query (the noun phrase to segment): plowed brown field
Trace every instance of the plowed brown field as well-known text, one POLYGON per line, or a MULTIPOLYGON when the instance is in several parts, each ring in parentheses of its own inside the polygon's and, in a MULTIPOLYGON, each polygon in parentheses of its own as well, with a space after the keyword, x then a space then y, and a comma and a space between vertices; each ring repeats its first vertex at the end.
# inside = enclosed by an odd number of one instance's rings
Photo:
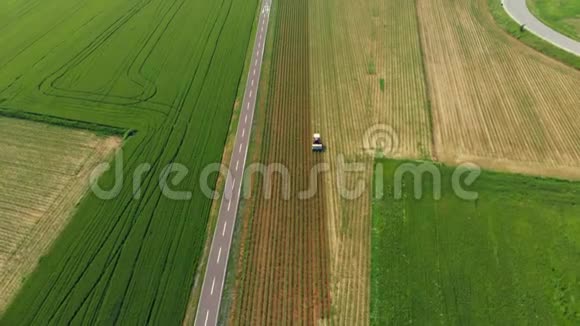
MULTIPOLYGON (((277 175, 272 182, 272 199, 265 198, 262 178, 253 180, 257 190, 249 201, 252 211, 244 215, 242 230, 243 261, 238 266, 238 279, 235 286, 233 309, 229 322, 236 325, 304 324, 312 325, 329 314, 329 258, 324 195, 319 190, 313 198, 300 199, 298 193, 309 188, 311 169, 321 161, 321 156, 311 153, 310 146, 312 132, 311 119, 308 48, 308 0, 280 2, 274 47, 273 72, 271 79, 265 128, 259 137, 263 139, 260 162, 264 164, 281 164, 288 169, 290 178, 289 199, 284 199, 284 180, 277 175)), ((320 174, 316 177, 319 184, 324 175, 320 174)))

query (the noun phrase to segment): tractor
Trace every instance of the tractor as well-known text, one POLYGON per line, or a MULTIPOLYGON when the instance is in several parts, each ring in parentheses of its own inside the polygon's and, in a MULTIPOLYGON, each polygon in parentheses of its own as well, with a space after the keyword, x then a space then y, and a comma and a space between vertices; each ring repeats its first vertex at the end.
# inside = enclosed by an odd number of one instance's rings
POLYGON ((313 136, 312 151, 315 152, 320 152, 324 151, 324 146, 321 140, 321 138, 320 134, 316 133, 313 136))

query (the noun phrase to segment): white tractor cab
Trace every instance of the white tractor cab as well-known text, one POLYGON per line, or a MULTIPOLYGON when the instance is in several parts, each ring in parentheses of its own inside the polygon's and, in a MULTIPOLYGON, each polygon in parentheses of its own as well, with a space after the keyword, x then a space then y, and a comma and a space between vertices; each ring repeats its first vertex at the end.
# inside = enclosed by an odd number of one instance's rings
POLYGON ((316 133, 313 136, 312 151, 315 152, 320 152, 324 151, 324 147, 321 140, 320 134, 316 133))

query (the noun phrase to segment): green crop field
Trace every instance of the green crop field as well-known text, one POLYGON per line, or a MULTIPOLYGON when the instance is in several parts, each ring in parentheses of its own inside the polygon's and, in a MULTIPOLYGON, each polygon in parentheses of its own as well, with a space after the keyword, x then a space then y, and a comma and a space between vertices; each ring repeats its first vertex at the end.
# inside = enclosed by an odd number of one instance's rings
POLYGON ((580 42, 580 1, 576 0, 526 0, 529 9, 536 17, 549 26, 563 34, 580 42))
MULTIPOLYGON (((0 2, 0 114, 26 118, 107 133, 137 130, 123 143, 123 156, 118 156, 115 163, 123 162, 124 185, 115 199, 103 200, 92 194, 83 199, 76 214, 3 315, 0 325, 39 324, 178 324, 182 321, 207 233, 208 216, 212 201, 200 192, 198 183, 203 166, 221 161, 258 1, 148 0, 99 1, 75 0, 36 1, 10 0, 0 2), (162 195, 158 180, 167 163, 179 163, 188 167, 189 173, 173 190, 192 190, 192 198, 181 201, 171 200, 162 195), (150 169, 143 175, 139 200, 133 196, 133 172, 143 163, 150 163, 150 169)), ((100 186, 112 188, 115 179, 113 169, 101 177, 100 186)), ((209 180, 209 186, 213 186, 217 177, 214 173, 209 180)))
POLYGON ((380 159, 377 163, 382 175, 376 174, 375 186, 383 179, 383 191, 376 191, 373 207, 372 248, 372 293, 371 322, 375 325, 427 324, 464 325, 489 324, 517 325, 524 324, 553 325, 578 325, 580 321, 580 184, 559 181, 485 172, 469 187, 462 183, 465 190, 477 192, 479 197, 475 200, 464 200, 455 194, 452 185, 453 168, 437 166, 441 174, 442 195, 439 201, 434 198, 433 179, 426 174, 422 182, 423 196, 415 200, 413 181, 410 172, 403 177, 401 197, 394 196, 395 173, 403 162, 380 159))

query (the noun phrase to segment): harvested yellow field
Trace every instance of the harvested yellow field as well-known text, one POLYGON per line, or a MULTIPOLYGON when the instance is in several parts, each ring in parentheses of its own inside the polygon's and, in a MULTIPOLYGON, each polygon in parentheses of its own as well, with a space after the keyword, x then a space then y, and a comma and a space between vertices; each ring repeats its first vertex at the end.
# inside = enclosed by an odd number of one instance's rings
POLYGON ((75 206, 87 191, 89 183, 89 174, 96 165, 103 162, 121 144, 117 137, 99 137, 89 132, 68 129, 29 121, 0 117, 0 195, 0 311, 3 311, 24 280, 66 224, 75 206))
POLYGON ((525 46, 508 35, 496 25, 489 12, 486 0, 462 1, 440 0, 418 0, 418 11, 433 113, 435 156, 441 161, 452 164, 467 161, 479 164, 486 168, 541 175, 561 177, 580 178, 580 78, 579 72, 544 56, 525 46))
POLYGON ((366 0, 347 1, 343 0, 324 0, 310 3, 310 48, 312 101, 314 109, 319 111, 314 116, 314 125, 332 142, 333 152, 351 155, 364 153, 364 139, 366 135, 376 138, 370 131, 378 125, 386 125, 393 129, 386 132, 397 138, 398 143, 387 155, 399 157, 414 157, 429 156, 431 145, 431 137, 425 80, 414 2, 366 0))
POLYGON ((310 2, 309 22, 312 124, 315 131, 321 133, 329 149, 322 157, 330 166, 330 172, 323 177, 331 262, 331 314, 326 322, 333 325, 363 325, 369 322, 370 294, 370 223, 372 166, 376 148, 382 151, 388 157, 429 158, 431 153, 431 137, 429 109, 416 12, 415 1, 380 0, 322 0, 310 2), (341 182, 339 177, 341 162, 360 164, 361 171, 345 173, 341 182), (357 196, 352 198, 340 188, 357 196), (359 195, 355 194, 357 187, 361 190, 359 195))

